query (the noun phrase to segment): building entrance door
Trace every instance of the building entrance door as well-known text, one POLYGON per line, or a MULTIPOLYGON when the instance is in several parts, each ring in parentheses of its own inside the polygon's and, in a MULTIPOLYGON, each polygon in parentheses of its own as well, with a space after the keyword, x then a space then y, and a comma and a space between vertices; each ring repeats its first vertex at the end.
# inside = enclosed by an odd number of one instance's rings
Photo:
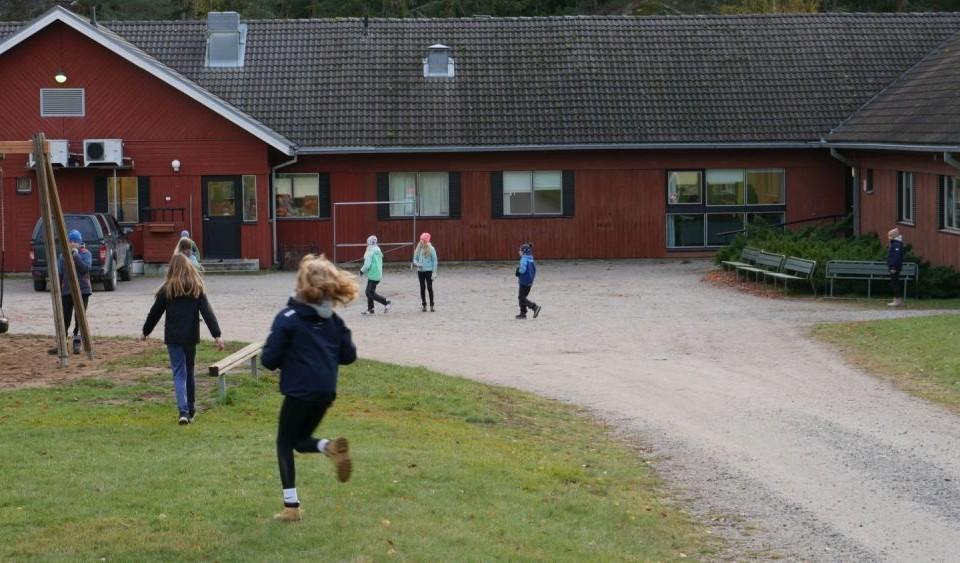
POLYGON ((241 257, 240 247, 241 205, 241 192, 242 180, 241 176, 222 176, 218 177, 204 177, 202 181, 204 258, 219 259, 236 259, 241 257))

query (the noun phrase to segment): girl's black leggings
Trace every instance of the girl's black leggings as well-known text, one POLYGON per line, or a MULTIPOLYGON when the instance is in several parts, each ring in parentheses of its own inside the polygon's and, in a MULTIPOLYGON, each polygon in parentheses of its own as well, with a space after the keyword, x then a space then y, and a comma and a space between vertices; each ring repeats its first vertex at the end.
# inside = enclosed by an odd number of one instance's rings
POLYGON ((433 271, 418 271, 418 275, 420 290, 421 301, 424 308, 427 304, 426 297, 426 293, 429 293, 429 302, 430 306, 434 306, 434 294, 432 284, 433 271))
POLYGON ((388 300, 376 293, 377 285, 381 282, 368 279, 365 294, 368 304, 368 311, 374 311, 374 301, 384 305, 388 304, 388 300))
POLYGON ((336 397, 336 393, 318 393, 312 400, 306 400, 285 396, 279 415, 279 423, 276 443, 280 475, 283 489, 295 488, 295 473, 294 450, 301 453, 319 453, 317 446, 319 440, 312 435, 336 397))
POLYGON ((889 286, 894 298, 899 298, 901 294, 900 285, 900 279, 899 281, 901 270, 898 269, 896 270, 891 269, 890 272, 889 286))

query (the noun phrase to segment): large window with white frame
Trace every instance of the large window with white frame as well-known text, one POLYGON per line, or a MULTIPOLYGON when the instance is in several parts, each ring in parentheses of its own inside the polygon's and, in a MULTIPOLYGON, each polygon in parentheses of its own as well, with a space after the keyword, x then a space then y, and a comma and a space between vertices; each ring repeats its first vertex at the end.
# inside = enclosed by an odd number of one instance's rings
POLYGON ((939 212, 941 219, 940 224, 940 228, 944 230, 960 233, 960 177, 946 176, 942 176, 940 190, 939 198, 940 207, 939 212))
POLYGON ((391 172, 389 176, 389 200, 395 202, 409 202, 407 203, 392 203, 389 207, 389 217, 401 217, 412 216, 416 210, 416 216, 435 217, 448 217, 450 212, 449 192, 449 172, 391 172))
MULTIPOLYGON (((274 181, 274 188, 276 204, 276 214, 278 218, 317 218, 321 217, 320 200, 320 175, 308 173, 291 173, 287 174, 278 174, 274 181)), ((328 212, 324 211, 324 217, 328 216, 328 212)))
POLYGON ((765 169, 720 169, 672 170, 667 173, 666 229, 667 247, 675 249, 717 247, 728 243, 734 234, 749 225, 761 221, 769 225, 783 225, 786 210, 785 169, 765 169))
POLYGON ((504 216, 545 215, 562 215, 563 211, 563 173, 559 170, 553 171, 503 171, 503 212, 504 216))
POLYGON ((915 222, 915 212, 916 208, 915 193, 915 177, 913 173, 909 172, 897 172, 897 222, 913 225, 915 222))

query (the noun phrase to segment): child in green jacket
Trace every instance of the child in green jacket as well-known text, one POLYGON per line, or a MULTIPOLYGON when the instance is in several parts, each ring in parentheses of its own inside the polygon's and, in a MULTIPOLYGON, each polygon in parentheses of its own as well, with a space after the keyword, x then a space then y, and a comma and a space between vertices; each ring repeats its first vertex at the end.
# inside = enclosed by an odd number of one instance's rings
POLYGON ((361 275, 367 275, 367 283, 365 293, 368 305, 367 310, 361 313, 365 315, 372 315, 375 313, 374 306, 374 301, 384 305, 384 314, 388 313, 391 306, 391 302, 382 296, 376 293, 377 286, 382 280, 382 274, 383 254, 378 245, 378 240, 376 236, 372 235, 367 238, 367 248, 364 254, 364 263, 361 269, 361 275))

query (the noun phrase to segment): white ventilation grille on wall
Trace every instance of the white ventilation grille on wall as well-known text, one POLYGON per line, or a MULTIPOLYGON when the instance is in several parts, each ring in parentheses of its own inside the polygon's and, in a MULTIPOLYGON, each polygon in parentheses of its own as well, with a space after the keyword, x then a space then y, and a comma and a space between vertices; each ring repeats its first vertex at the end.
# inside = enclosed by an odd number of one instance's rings
POLYGON ((247 26, 240 23, 240 15, 236 12, 209 12, 207 22, 207 36, 206 67, 229 68, 242 67, 244 62, 247 26))
POLYGON ((40 109, 42 117, 83 117, 85 114, 85 96, 84 89, 80 88, 67 88, 47 89, 45 88, 40 90, 40 109))

